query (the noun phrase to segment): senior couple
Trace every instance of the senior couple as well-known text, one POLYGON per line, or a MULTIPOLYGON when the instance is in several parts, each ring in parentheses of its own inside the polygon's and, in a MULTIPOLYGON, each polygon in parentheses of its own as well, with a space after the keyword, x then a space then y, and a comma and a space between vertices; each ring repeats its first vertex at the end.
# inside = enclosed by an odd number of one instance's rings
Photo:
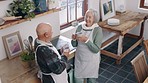
MULTIPOLYGON (((85 23, 78 26, 76 30, 76 33, 81 33, 81 36, 77 34, 73 34, 71 43, 74 47, 78 47, 76 49, 75 56, 74 79, 74 83, 84 83, 84 79, 87 83, 97 83, 96 80, 98 77, 99 66, 101 58, 100 57, 101 41, 103 37, 102 30, 98 25, 97 22, 100 20, 96 11, 92 9, 89 9, 85 14, 85 15, 84 19, 85 23)), ((42 83, 69 83, 67 79, 68 78, 67 74, 68 75, 66 70, 67 58, 69 55, 69 51, 65 51, 60 55, 57 50, 52 44, 50 41, 51 41, 52 35, 52 26, 49 24, 45 23, 41 23, 37 26, 36 30, 37 36, 38 36, 35 41, 35 51, 37 62, 41 72, 41 79, 42 83)))

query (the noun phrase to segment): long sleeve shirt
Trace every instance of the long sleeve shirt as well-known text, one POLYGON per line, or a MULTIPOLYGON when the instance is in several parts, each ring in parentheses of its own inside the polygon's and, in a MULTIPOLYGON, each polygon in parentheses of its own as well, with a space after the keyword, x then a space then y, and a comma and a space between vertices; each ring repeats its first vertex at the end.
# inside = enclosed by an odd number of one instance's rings
MULTIPOLYGON (((60 74, 64 71, 66 67, 67 57, 65 56, 61 56, 61 59, 59 59, 57 53, 55 53, 52 49, 48 48, 53 46, 50 44, 51 45, 47 45, 45 42, 44 45, 40 46, 38 46, 42 44, 41 42, 37 42, 37 40, 35 40, 35 44, 36 54, 37 62, 41 71, 41 72, 45 73, 49 73, 60 74)), ((47 81, 47 83, 54 83, 53 80, 49 74, 48 78, 47 77, 43 75, 43 81, 46 81, 47 81), (48 79, 45 80, 44 79, 44 77, 48 79), (50 80, 50 82, 49 81, 46 80, 50 80)), ((46 82, 43 82, 45 83, 46 83, 46 82)))

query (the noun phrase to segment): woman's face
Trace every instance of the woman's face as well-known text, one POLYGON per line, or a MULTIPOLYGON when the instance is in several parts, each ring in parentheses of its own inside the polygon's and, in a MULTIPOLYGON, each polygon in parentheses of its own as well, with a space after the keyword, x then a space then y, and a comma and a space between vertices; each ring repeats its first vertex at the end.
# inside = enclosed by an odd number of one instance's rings
POLYGON ((93 12, 87 12, 86 14, 86 18, 85 22, 86 20, 86 25, 87 27, 91 27, 93 25, 94 21, 94 17, 92 13, 93 12))

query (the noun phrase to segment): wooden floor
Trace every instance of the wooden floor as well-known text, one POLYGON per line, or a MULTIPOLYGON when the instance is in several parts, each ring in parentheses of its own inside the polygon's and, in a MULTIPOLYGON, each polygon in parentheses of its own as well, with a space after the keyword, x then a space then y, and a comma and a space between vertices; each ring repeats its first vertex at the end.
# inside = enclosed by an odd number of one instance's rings
POLYGON ((27 83, 41 83, 40 79, 39 79, 36 77, 32 78, 31 78, 24 82, 27 83))

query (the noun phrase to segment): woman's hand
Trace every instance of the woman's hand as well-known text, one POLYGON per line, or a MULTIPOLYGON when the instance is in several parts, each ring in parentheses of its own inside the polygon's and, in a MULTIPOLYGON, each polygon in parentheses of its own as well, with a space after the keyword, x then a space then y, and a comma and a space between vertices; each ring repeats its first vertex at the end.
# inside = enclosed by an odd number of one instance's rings
POLYGON ((77 40, 82 42, 86 42, 88 39, 89 38, 84 35, 82 35, 75 38, 77 39, 77 40))
POLYGON ((72 40, 76 40, 77 34, 72 34, 72 40))

